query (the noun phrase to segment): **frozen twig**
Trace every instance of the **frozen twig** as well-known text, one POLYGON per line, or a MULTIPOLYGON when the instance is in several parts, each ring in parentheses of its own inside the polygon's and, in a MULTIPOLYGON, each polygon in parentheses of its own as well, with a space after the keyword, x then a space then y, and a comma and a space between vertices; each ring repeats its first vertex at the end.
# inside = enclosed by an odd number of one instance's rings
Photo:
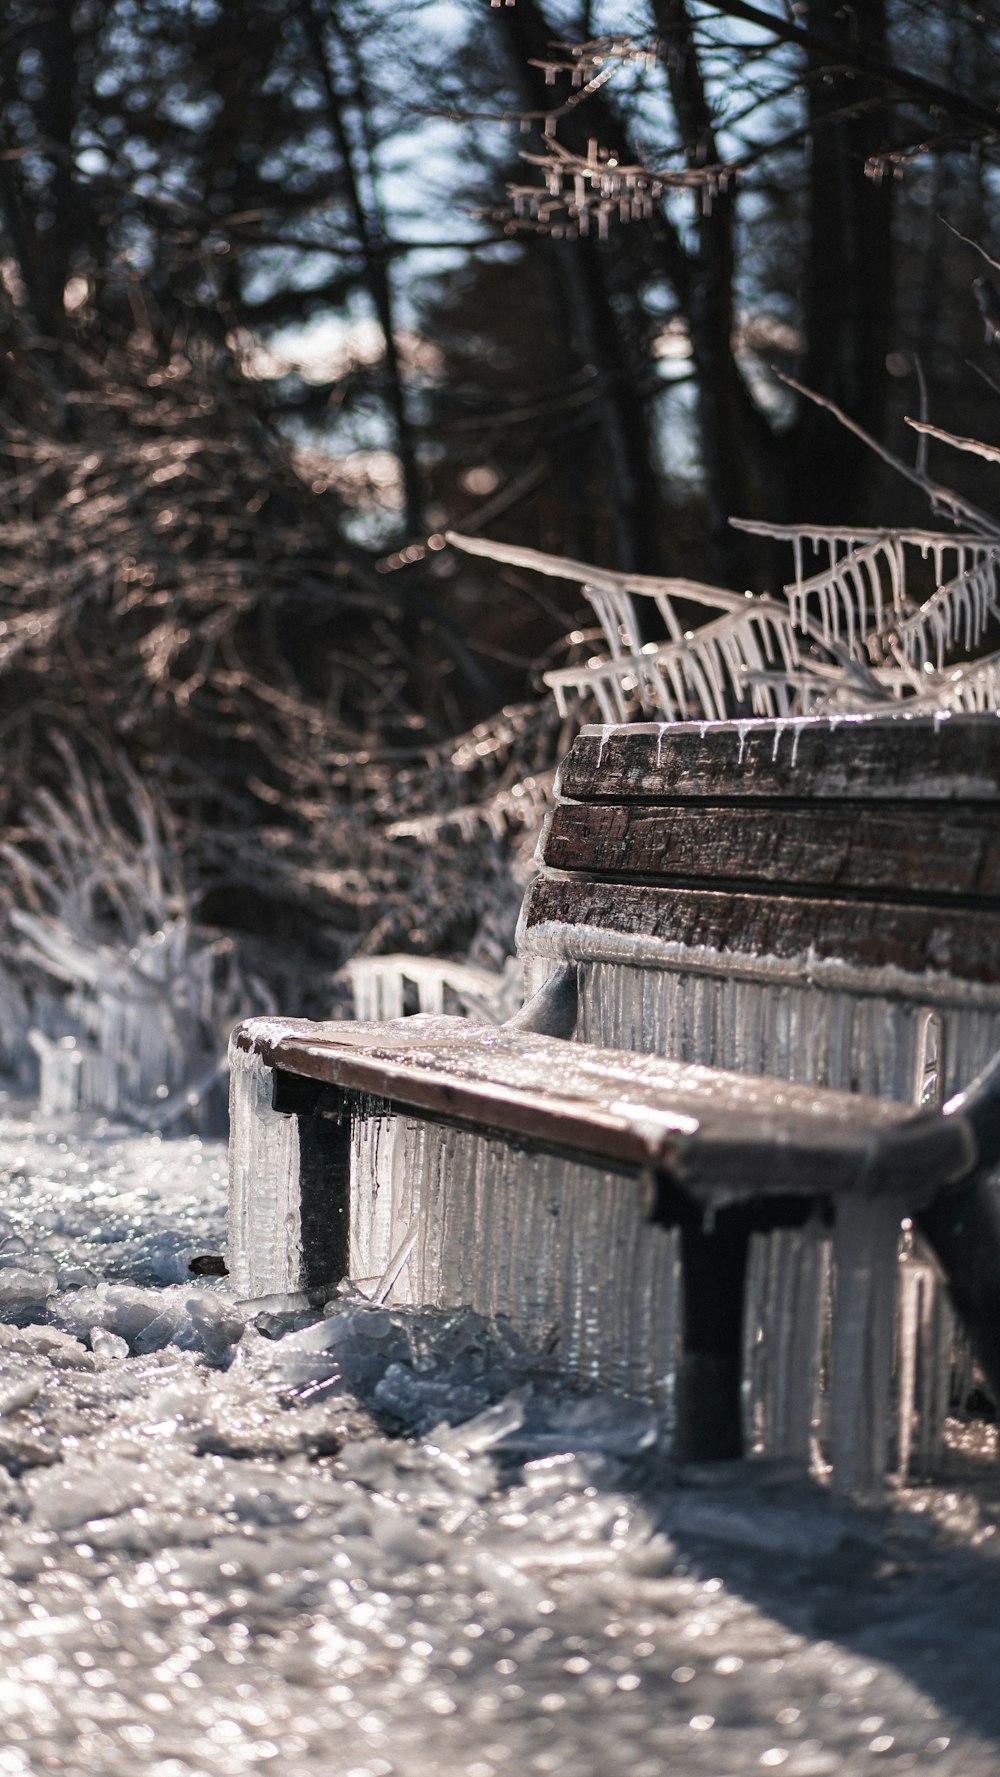
POLYGON ((814 404, 832 414, 842 426, 858 438, 907 480, 919 487, 930 499, 932 507, 949 511, 957 523, 960 518, 972 523, 990 538, 1000 537, 1000 524, 997 519, 965 499, 954 490, 935 482, 912 467, 882 444, 843 411, 836 403, 804 385, 792 376, 775 368, 773 373, 789 387, 814 404))
POLYGON ((945 228, 964 244, 969 246, 981 256, 990 267, 1000 272, 1000 262, 990 255, 981 244, 973 238, 965 234, 956 227, 945 217, 939 215, 938 220, 942 222, 945 228))
POLYGON ((958 450, 973 454, 991 462, 1000 462, 1000 448, 991 446, 972 438, 952 434, 927 422, 907 417, 904 422, 916 431, 938 440, 958 450))

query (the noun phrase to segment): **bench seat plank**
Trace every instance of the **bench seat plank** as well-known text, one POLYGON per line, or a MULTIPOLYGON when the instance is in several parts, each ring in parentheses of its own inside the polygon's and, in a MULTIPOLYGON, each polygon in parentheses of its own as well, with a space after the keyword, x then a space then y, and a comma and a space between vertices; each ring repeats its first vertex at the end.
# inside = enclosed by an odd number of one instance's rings
POLYGON ((700 881, 713 886, 769 884, 785 893, 858 892, 900 900, 977 899, 995 907, 1000 897, 1000 805, 921 803, 898 808, 828 801, 807 806, 743 802, 730 806, 643 803, 619 806, 562 801, 551 814, 540 850, 547 868, 611 880, 700 881))
POLYGON ((348 1093, 385 1101, 391 1106, 589 1155, 628 1168, 662 1173, 683 1190, 705 1200, 776 1194, 902 1193, 915 1208, 941 1187, 965 1176, 976 1161, 976 1144, 962 1116, 943 1117, 887 1101, 759 1078, 440 1017, 421 1016, 378 1024, 299 1025, 252 1019, 237 1031, 236 1046, 258 1055, 267 1065, 348 1093))
POLYGON ((992 713, 957 717, 925 715, 821 717, 777 721, 754 720, 707 723, 632 724, 618 728, 585 727, 558 771, 557 794, 572 800, 668 800, 678 797, 819 798, 876 799, 889 802, 952 801, 1000 802, 1000 719, 992 713))

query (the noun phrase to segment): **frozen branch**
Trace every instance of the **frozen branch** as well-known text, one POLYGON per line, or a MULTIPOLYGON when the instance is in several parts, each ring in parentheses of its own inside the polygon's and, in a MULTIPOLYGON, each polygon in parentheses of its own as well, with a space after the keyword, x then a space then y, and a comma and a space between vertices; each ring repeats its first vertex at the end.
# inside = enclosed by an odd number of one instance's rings
POLYGON ((526 546, 515 545, 449 531, 444 534, 451 545, 468 553, 508 565, 531 569, 544 575, 574 582, 586 588, 602 592, 622 592, 652 597, 666 595, 730 611, 745 610, 747 601, 746 595, 683 578, 620 573, 566 557, 551 555, 526 546))
POLYGON ((1000 535, 1000 524, 997 519, 965 499, 955 491, 935 482, 912 467, 882 444, 847 415, 836 403, 812 390, 790 375, 775 368, 775 376, 807 400, 832 414, 842 426, 858 438, 901 475, 922 490, 929 498, 933 507, 948 510, 956 522, 962 518, 977 526, 983 535, 993 537, 1000 535))
POLYGON ((931 424, 907 417, 904 422, 916 431, 938 440, 953 448, 973 454, 991 462, 1000 462, 1000 448, 988 445, 978 440, 950 433, 931 424))

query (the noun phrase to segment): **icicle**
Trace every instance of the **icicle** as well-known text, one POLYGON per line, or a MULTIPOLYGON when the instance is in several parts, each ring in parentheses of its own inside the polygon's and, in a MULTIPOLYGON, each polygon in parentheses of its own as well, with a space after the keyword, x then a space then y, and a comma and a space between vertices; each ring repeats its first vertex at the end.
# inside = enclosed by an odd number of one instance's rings
POLYGON ((809 1466, 817 1403, 822 1322, 828 1290, 829 1240, 819 1226, 811 1222, 801 1229, 787 1229, 752 1237, 748 1276, 744 1342, 745 1426, 748 1446, 767 1456, 788 1458, 809 1466))
POLYGON ((952 1374, 958 1333, 956 1319, 947 1291, 933 1264, 926 1267, 921 1296, 919 1387, 917 1403, 919 1434, 917 1461, 921 1475, 928 1475, 943 1450, 945 1423, 950 1410, 952 1374))
POLYGON ((503 976, 465 964, 404 954, 386 955, 352 959, 341 972, 352 988, 354 1017, 359 1020, 379 1022, 404 1016, 408 988, 414 993, 417 1012, 435 1014, 445 1013, 447 1000, 464 1011, 473 1010, 476 1017, 498 1023, 507 1015, 504 997, 505 986, 503 976))
POLYGON ((898 613, 903 609, 906 601, 905 586, 905 561, 902 544, 898 538, 893 540, 888 550, 888 557, 893 608, 898 613))
POLYGON ((920 1308, 921 1269, 905 1261, 900 1267, 897 1330, 898 1359, 897 1400, 897 1466, 900 1479, 905 1483, 909 1473, 912 1448, 915 1405, 920 1308))
POLYGON ((696 637, 692 645, 692 654, 697 656, 704 670, 708 689, 707 714, 723 720, 726 714, 724 664, 720 649, 714 639, 702 642, 696 637))
MULTIPOLYGON (((871 596, 873 612, 873 625, 876 632, 882 628, 883 611, 882 588, 877 558, 868 558, 865 563, 871 596)), ((887 550, 886 554, 891 576, 894 557, 891 550, 887 550)), ((864 621, 861 626, 864 632, 864 621)))
POLYGON ((846 623, 846 635, 848 652, 854 653, 855 629, 863 631, 865 615, 864 588, 860 581, 857 569, 849 563, 838 583, 838 589, 846 623))
POLYGON ((669 722, 677 719, 679 712, 685 707, 682 700, 678 708, 670 694, 667 684, 658 664, 654 659, 643 665, 643 679, 645 684, 652 688, 654 705, 659 712, 669 722))
POLYGON ((232 1290, 243 1298, 298 1289, 300 1246, 298 1172, 299 1160, 297 1118, 278 1114, 271 1109, 272 1072, 257 1055, 241 1049, 234 1041, 230 1046, 230 1178, 229 1267, 232 1290))
MULTIPOLYGON (((607 1047, 659 1052, 682 1060, 731 1065, 743 1070, 909 1102, 922 1051, 921 1008, 904 1000, 770 978, 763 967, 755 977, 730 979, 698 968, 693 957, 670 967, 634 966, 612 962, 584 962, 581 971, 581 1039, 607 1047), (719 992, 725 995, 720 1014, 711 1009, 719 992)), ((1000 1012, 968 1007, 947 1016, 951 1026, 943 1052, 943 1090, 949 1095, 977 1073, 1000 1044, 1000 1012)))
POLYGON ((830 586, 825 584, 820 590, 820 601, 822 636, 824 643, 829 644, 836 634, 835 625, 835 611, 830 586))
POLYGON ((388 1299, 396 1283, 416 1244, 419 1232, 419 1221, 414 1220, 405 1231, 402 1240, 390 1258, 388 1264, 371 1292, 371 1301, 381 1304, 388 1299))
POLYGON ((892 1198, 845 1197, 838 1203, 834 1239, 835 1289, 832 1349, 830 1428, 834 1486, 838 1491, 861 1501, 877 1502, 882 1493, 887 1459, 889 1392, 901 1208, 892 1198))
MULTIPOLYGON (((739 631, 720 640, 719 651, 728 671, 728 678, 736 696, 741 697, 745 690, 749 664, 739 646, 739 631)), ((723 710, 725 710, 725 703, 723 698, 723 710)))
POLYGON ((592 687, 604 725, 609 728, 624 719, 625 714, 616 685, 611 688, 603 677, 595 675, 592 680, 587 681, 592 687))
MULTIPOLYGON (((653 1402, 666 1415, 672 1405, 679 1324, 677 1237, 647 1224, 650 1186, 642 1181, 553 1155, 528 1153, 477 1133, 427 1126, 406 1119, 394 1141, 395 1159, 391 1169, 392 1211, 387 1228, 389 1255, 373 1296, 441 1306, 471 1306, 481 1313, 506 1315, 529 1346, 541 1350, 555 1338, 554 1361, 572 1378, 626 1389, 653 1402)), ((376 1180, 363 1167, 378 1155, 371 1138, 355 1145, 357 1218, 371 1222, 376 1180)), ((385 1160, 376 1160, 385 1190, 385 1160)))
POLYGON ((668 633, 672 641, 680 644, 683 640, 683 632, 681 624, 675 610, 672 598, 666 592, 659 592, 654 595, 655 605, 661 616, 668 633))
POLYGON ((684 668, 690 689, 700 705, 700 713, 709 719, 715 718, 711 687, 703 669, 701 657, 703 650, 695 652, 692 648, 683 658, 684 668))
POLYGON ((36 1028, 28 1030, 28 1043, 38 1057, 40 1069, 38 1106, 41 1117, 51 1117, 74 1112, 79 1109, 81 1101, 81 1076, 83 1061, 83 1052, 75 1037, 67 1036, 54 1041, 36 1028))
POLYGON ((633 606, 627 594, 610 591, 585 584, 582 589, 597 617, 611 653, 612 659, 619 659, 624 654, 632 655, 638 647, 638 626, 633 606))
POLYGON ((900 1478, 905 1482, 912 1464, 921 1478, 927 1476, 941 1451, 944 1425, 949 1408, 956 1337, 955 1319, 943 1283, 932 1260, 910 1251, 900 1266, 900 1303, 897 1370, 898 1418, 897 1456, 900 1478))

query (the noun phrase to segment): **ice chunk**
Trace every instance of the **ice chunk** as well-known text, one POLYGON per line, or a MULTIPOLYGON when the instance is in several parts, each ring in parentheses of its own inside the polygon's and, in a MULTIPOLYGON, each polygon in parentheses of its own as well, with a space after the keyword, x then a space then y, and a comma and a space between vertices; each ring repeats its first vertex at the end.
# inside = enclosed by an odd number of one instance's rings
POLYGON ((128 1342, 118 1335, 110 1332, 99 1326, 95 1326, 91 1331, 91 1348, 99 1363, 105 1366, 120 1360, 129 1354, 128 1342))
POLYGON ((405 1566, 420 1566, 439 1559, 446 1549, 444 1540, 393 1510, 381 1510, 374 1515, 371 1525, 371 1536, 377 1547, 395 1562, 405 1566))
POLYGON ((57 1277, 55 1271, 38 1271, 21 1267, 10 1266, 0 1269, 0 1307, 22 1307, 32 1304, 41 1304, 56 1291, 57 1277))
POLYGON ((44 1369, 39 1367, 30 1369, 0 1371, 0 1417, 6 1417, 35 1402, 45 1386, 46 1376, 44 1369))
POLYGON ((483 1389, 472 1384, 463 1385, 457 1378, 446 1376, 439 1380, 417 1375, 405 1365, 396 1363, 388 1365, 372 1392, 373 1405, 382 1412, 390 1412, 408 1432, 418 1435, 436 1425, 443 1415, 460 1420, 467 1419, 476 1414, 482 1403, 483 1389))
POLYGON ((105 1457, 96 1469, 89 1463, 61 1464, 51 1471, 29 1477, 26 1483, 34 1521, 55 1530, 73 1529, 94 1520, 112 1517, 140 1503, 148 1488, 148 1476, 140 1472, 137 1466, 119 1458, 105 1457))
POLYGON ((441 1448, 466 1453, 473 1453, 489 1449, 518 1432, 524 1423, 526 1402, 530 1392, 523 1388, 512 1391, 501 1400, 446 1432, 437 1432, 436 1441, 441 1448))

